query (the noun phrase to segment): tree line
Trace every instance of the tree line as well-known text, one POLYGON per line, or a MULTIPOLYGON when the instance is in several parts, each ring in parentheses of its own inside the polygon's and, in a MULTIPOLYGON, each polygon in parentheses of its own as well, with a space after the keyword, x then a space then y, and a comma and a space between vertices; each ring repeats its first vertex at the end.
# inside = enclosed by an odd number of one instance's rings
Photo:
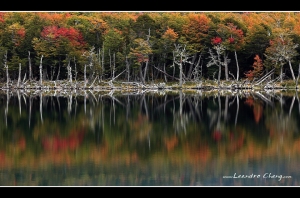
POLYGON ((143 84, 154 82, 165 82, 178 81, 180 86, 187 81, 199 82, 205 79, 216 79, 219 85, 221 80, 225 81, 246 79, 250 81, 260 79, 265 75, 273 81, 281 81, 285 79, 291 79, 298 83, 300 62, 299 48, 300 36, 300 13, 294 12, 0 12, 0 51, 1 63, 0 80, 8 83, 15 80, 19 83, 23 80, 36 81, 50 80, 54 81, 61 80, 90 82, 110 80, 118 78, 128 82, 139 82, 143 84))

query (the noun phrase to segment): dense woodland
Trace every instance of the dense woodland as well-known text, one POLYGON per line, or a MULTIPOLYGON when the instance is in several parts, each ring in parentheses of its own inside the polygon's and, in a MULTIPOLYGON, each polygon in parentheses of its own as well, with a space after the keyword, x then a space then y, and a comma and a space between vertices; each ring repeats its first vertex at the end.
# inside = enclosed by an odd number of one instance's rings
POLYGON ((298 84, 300 61, 300 13, 296 12, 0 12, 0 54, 1 60, 0 81, 7 87, 13 84, 20 88, 29 82, 36 82, 41 85, 45 82, 59 82, 63 80, 73 85, 80 81, 85 86, 103 82, 111 83, 115 80, 124 83, 138 83, 142 85, 165 82, 177 82, 180 87, 187 82, 194 82, 201 83, 205 80, 215 80, 220 86, 220 82, 254 82, 258 84, 264 82, 281 82, 286 79, 298 84))

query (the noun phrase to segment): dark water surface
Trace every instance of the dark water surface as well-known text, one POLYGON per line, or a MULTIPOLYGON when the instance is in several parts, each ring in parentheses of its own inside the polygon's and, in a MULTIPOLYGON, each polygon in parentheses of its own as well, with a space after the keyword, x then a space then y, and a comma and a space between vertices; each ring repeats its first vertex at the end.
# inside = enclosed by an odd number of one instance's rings
POLYGON ((103 93, 93 92, 61 94, 38 92, 33 93, 19 92, 3 92, 0 96, 0 185, 5 186, 298 186, 300 182, 300 147, 299 122, 300 104, 297 92, 235 92, 195 92, 162 92, 117 94, 112 92, 103 93))

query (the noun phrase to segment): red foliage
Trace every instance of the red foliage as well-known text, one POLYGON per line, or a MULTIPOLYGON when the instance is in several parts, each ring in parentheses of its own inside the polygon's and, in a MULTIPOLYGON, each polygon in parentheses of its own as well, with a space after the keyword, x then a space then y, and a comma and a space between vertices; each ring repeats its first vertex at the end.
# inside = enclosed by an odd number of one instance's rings
POLYGON ((46 26, 41 33, 41 35, 44 39, 45 38, 49 37, 55 40, 61 38, 66 38, 70 41, 73 46, 78 46, 84 44, 84 41, 81 33, 72 27, 69 28, 53 26, 46 26))
POLYGON ((253 66, 253 70, 251 70, 245 73, 245 75, 249 80, 253 80, 254 77, 258 77, 262 74, 263 68, 263 63, 259 56, 257 54, 254 58, 254 62, 252 68, 253 66))
POLYGON ((16 34, 21 38, 24 38, 25 36, 25 32, 26 34, 25 29, 26 28, 22 28, 18 30, 17 30, 16 34))
POLYGON ((211 39, 212 43, 212 44, 217 45, 221 43, 222 43, 222 39, 220 37, 216 37, 211 39))
POLYGON ((0 22, 4 23, 2 22, 4 22, 4 17, 5 13, 4 12, 0 12, 0 22))
POLYGON ((230 44, 233 44, 235 40, 233 40, 235 39, 231 37, 228 39, 230 44))

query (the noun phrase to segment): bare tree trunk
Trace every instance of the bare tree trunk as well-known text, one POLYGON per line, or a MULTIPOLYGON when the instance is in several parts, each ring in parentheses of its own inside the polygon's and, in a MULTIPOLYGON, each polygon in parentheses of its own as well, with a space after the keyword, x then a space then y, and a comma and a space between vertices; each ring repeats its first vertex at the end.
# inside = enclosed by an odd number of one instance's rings
POLYGON ((202 55, 200 53, 199 58, 196 65, 193 74, 194 72, 194 80, 197 81, 201 79, 202 75, 202 66, 201 64, 200 71, 199 70, 199 66, 201 59, 202 55))
POLYGON ((77 69, 75 57, 74 55, 74 62, 75 76, 75 81, 77 81, 77 72, 78 74, 77 69))
POLYGON ((175 51, 173 51, 173 76, 172 80, 174 80, 175 74, 175 51))
POLYGON ((102 68, 102 75, 103 73, 105 68, 104 67, 104 44, 103 42, 102 51, 102 66, 101 64, 102 68))
POLYGON ((31 64, 30 51, 28 51, 28 55, 29 69, 29 81, 32 81, 32 68, 31 64))
POLYGON ((21 63, 19 63, 19 72, 17 85, 18 89, 20 87, 21 75, 21 63))
POLYGON ((292 68, 291 61, 288 61, 290 69, 292 76, 292 77, 295 82, 295 77, 294 72, 292 68))
POLYGON ((182 63, 180 63, 179 66, 179 72, 180 70, 179 75, 179 86, 182 87, 183 81, 182 83, 183 79, 182 81, 183 75, 182 76, 183 72, 182 63))
POLYGON ((7 89, 9 89, 9 76, 8 72, 7 57, 7 50, 6 53, 4 55, 4 67, 6 70, 7 85, 7 89))
POLYGON ((72 86, 72 73, 70 64, 70 60, 69 58, 67 67, 68 73, 69 81, 72 86))
POLYGON ((147 61, 146 64, 144 71, 144 78, 143 76, 144 81, 145 81, 148 68, 149 61, 147 61))
POLYGON ((299 62, 298 70, 298 74, 296 82, 296 88, 297 90, 298 84, 300 73, 300 64, 299 62))
POLYGON ((280 81, 282 84, 283 80, 283 65, 281 65, 280 70, 280 81))
POLYGON ((112 78, 114 78, 115 74, 115 52, 113 55, 113 65, 112 78))
POLYGON ((164 54, 164 61, 163 65, 164 77, 166 83, 167 81, 167 75, 165 74, 166 72, 166 60, 165 62, 166 58, 166 54, 164 54))
POLYGON ((40 61, 40 67, 39 65, 40 73, 40 86, 42 86, 43 73, 42 72, 42 62, 43 56, 42 54, 40 61))
POLYGON ((99 80, 102 81, 102 71, 101 58, 101 50, 99 47, 98 52, 98 63, 100 66, 99 76, 99 80))
POLYGON ((126 56, 126 61, 125 59, 126 63, 127 76, 127 80, 129 83, 130 77, 130 67, 127 55, 126 56))
POLYGON ((143 62, 141 62, 139 71, 142 84, 145 84, 145 81, 143 77, 142 66, 143 66, 143 62))
POLYGON ((59 59, 59 66, 56 80, 59 80, 60 70, 61 66, 60 61, 60 57, 59 59))
POLYGON ((224 60, 225 74, 225 78, 227 82, 229 79, 228 64, 227 59, 228 55, 229 54, 225 52, 224 55, 224 60))
POLYGON ((111 77, 113 72, 112 71, 112 66, 111 53, 109 48, 109 62, 110 64, 109 67, 110 65, 111 77))
MULTIPOLYGON (((219 68, 218 75, 218 86, 220 86, 221 70, 221 64, 219 64, 218 67, 219 68)), ((220 56, 218 53, 218 57, 219 63, 221 60, 220 61, 220 56)))
POLYGON ((192 72, 193 70, 193 66, 197 56, 197 53, 193 55, 193 58, 191 63, 190 64, 189 70, 187 76, 188 79, 191 79, 192 72))
POLYGON ((240 80, 239 79, 239 66, 237 56, 236 50, 234 50, 236 63, 237 69, 237 74, 236 81, 240 80))
POLYGON ((86 65, 85 63, 84 70, 84 88, 86 88, 87 81, 86 78, 86 65))

